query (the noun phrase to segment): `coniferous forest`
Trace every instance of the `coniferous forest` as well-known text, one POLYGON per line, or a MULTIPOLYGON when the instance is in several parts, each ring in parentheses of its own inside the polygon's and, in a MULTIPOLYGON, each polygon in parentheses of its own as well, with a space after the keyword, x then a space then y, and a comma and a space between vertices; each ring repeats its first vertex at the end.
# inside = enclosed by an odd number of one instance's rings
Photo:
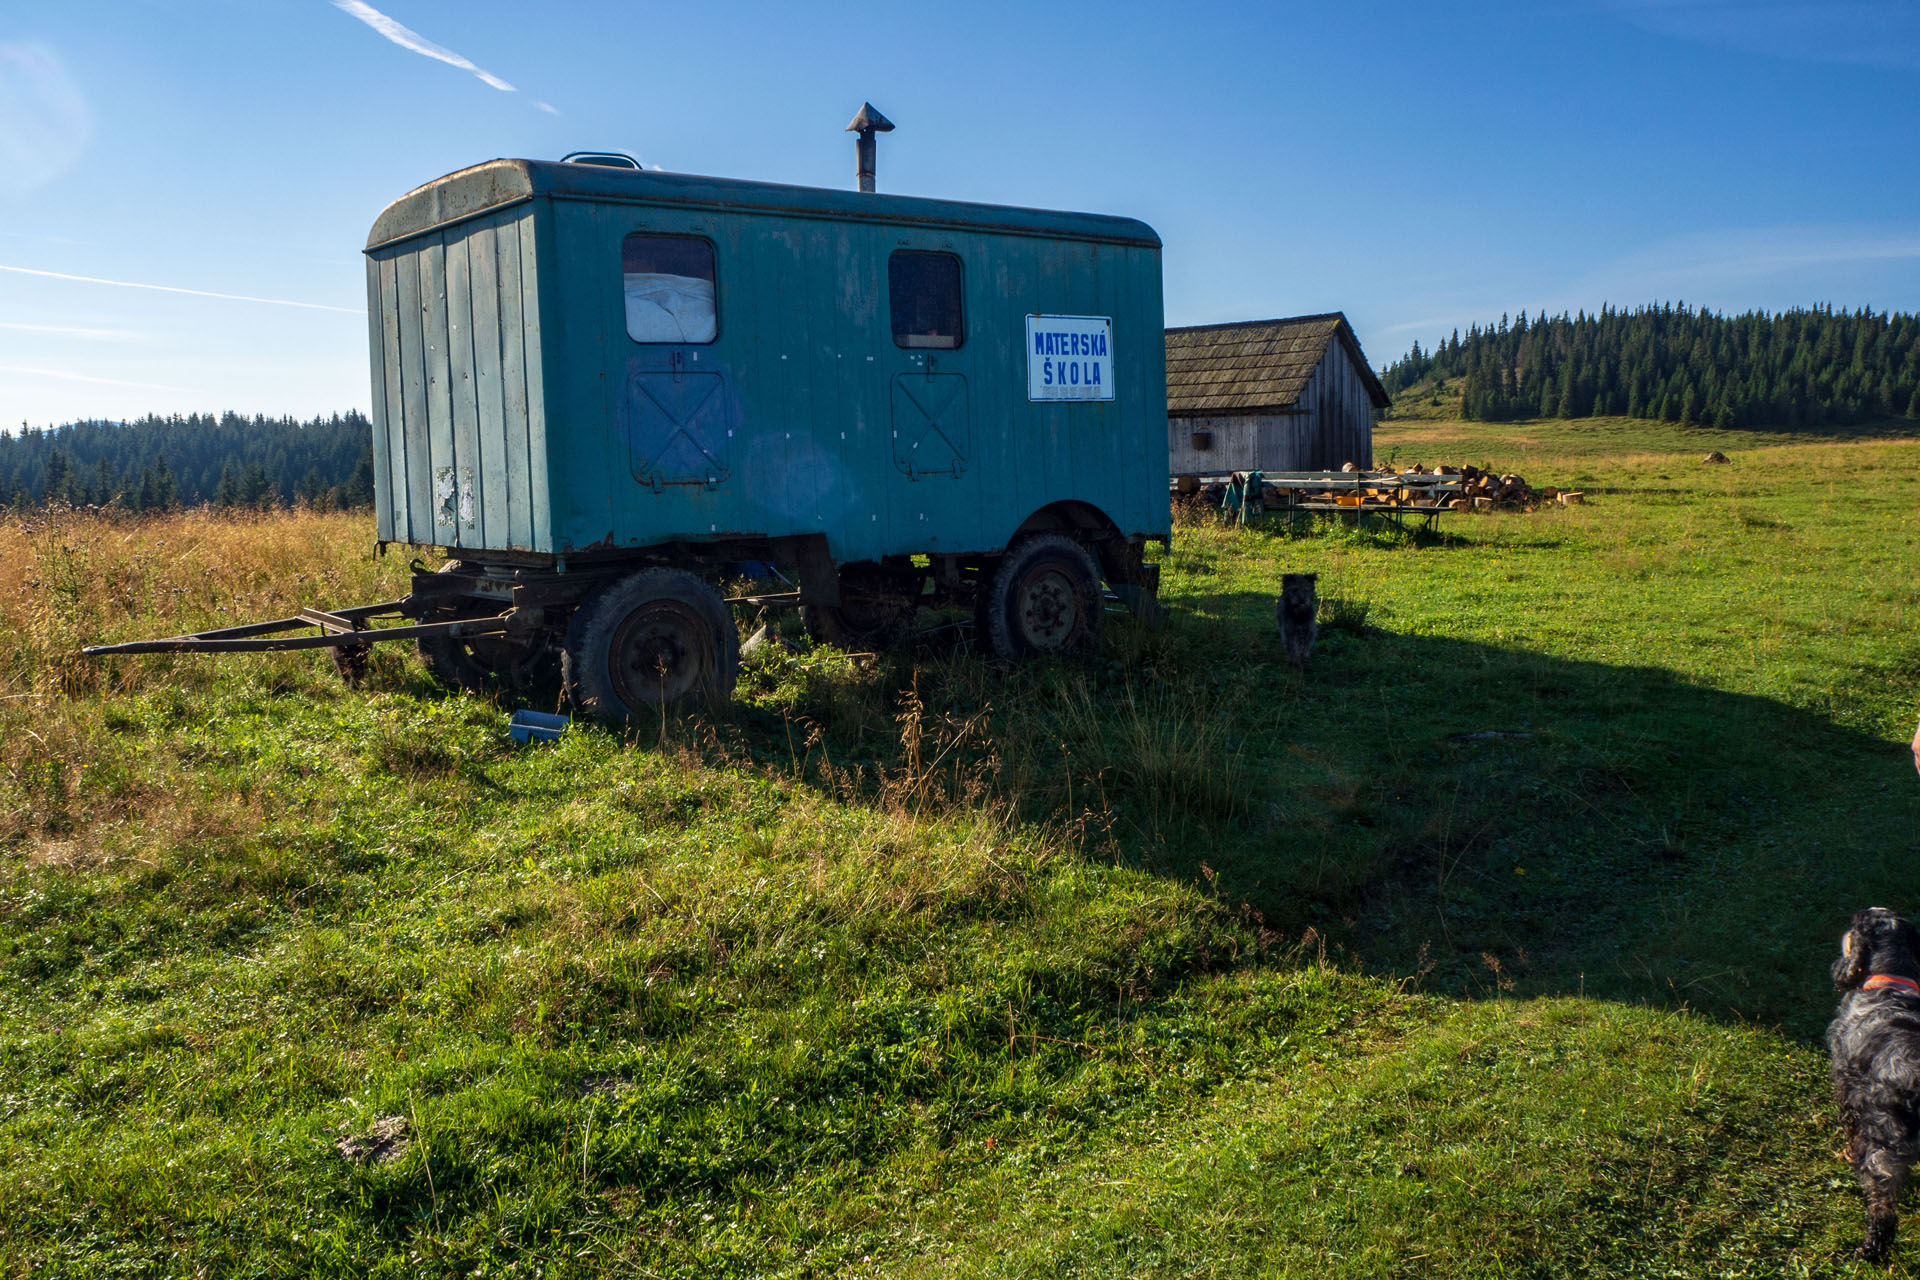
POLYGON ((352 411, 302 422, 290 418, 244 417, 233 413, 144 418, 129 422, 88 421, 0 437, 0 504, 15 506, 42 503, 113 506, 139 511, 201 505, 262 508, 302 502, 325 509, 372 506, 371 423, 362 413, 352 411))
POLYGON ((1382 371, 1382 382, 1392 395, 1421 384, 1461 380, 1462 417, 1485 421, 1618 415, 1724 428, 1814 428, 1920 416, 1920 316, 1817 308, 1778 313, 1752 312, 1730 317, 1677 303, 1625 311, 1603 308, 1599 313, 1513 319, 1455 334, 1428 352, 1418 346, 1382 371))

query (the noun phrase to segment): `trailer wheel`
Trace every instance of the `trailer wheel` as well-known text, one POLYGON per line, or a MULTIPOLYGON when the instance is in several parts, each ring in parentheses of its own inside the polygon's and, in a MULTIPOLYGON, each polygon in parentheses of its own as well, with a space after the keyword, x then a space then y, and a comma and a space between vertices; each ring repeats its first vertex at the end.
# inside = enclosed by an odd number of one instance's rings
POLYGON ((503 648, 502 642, 493 636, 458 639, 442 635, 423 637, 416 641, 416 648, 429 673, 443 685, 472 692, 490 692, 512 683, 511 671, 496 664, 498 657, 493 651, 503 648))
MULTIPOLYGON (((508 687, 527 694, 548 691, 557 683, 558 669, 549 643, 543 639, 515 640, 499 634, 465 638, 437 635, 418 638, 415 648, 431 675, 447 686, 475 692, 490 692, 508 687)), ((426 620, 449 621, 467 617, 484 617, 498 607, 474 604, 465 607, 454 605, 435 610, 426 620)), ((465 573, 465 563, 455 560, 443 565, 438 573, 465 573)))
MULTIPOLYGON (((421 637, 415 641, 416 651, 432 676, 443 685, 481 693, 495 687, 502 681, 493 666, 474 651, 472 643, 443 635, 421 637)), ((452 621, 462 616, 464 611, 456 607, 444 607, 433 612, 426 621, 452 621)), ((460 560, 450 560, 437 571, 441 574, 456 574, 464 572, 466 566, 460 560)))
POLYGON ((801 616, 809 636, 815 642, 848 650, 887 649, 902 643, 910 635, 917 607, 920 579, 877 571, 871 572, 845 571, 840 575, 841 605, 802 605, 801 616))
POLYGON ((1075 652, 1092 647, 1105 614, 1097 565, 1083 545, 1060 533, 1039 533, 1017 540, 987 577, 976 600, 976 637, 992 652, 1005 658, 1022 658, 1075 652))
POLYGON ((728 607, 714 588, 688 572, 650 567, 600 589, 579 606, 570 625, 563 655, 564 682, 574 705, 587 714, 616 723, 628 722, 641 712, 692 699, 718 704, 729 696, 739 673, 739 639, 728 607))

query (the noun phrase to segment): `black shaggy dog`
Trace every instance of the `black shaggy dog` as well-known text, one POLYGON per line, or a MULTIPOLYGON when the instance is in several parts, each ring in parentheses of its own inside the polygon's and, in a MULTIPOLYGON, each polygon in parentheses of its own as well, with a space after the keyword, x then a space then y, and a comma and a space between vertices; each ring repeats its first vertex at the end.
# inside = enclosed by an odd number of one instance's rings
POLYGON ((1276 620, 1288 661, 1297 667, 1304 667, 1317 635, 1317 573, 1288 573, 1282 575, 1282 593, 1276 603, 1276 620))
POLYGON ((1865 1192, 1867 1233, 1856 1255, 1875 1262, 1886 1256, 1898 1227, 1897 1200, 1920 1153, 1920 930, 1890 910, 1876 907, 1855 914, 1831 971, 1842 1002, 1827 1031, 1832 1077, 1846 1138, 1847 1156, 1865 1192))

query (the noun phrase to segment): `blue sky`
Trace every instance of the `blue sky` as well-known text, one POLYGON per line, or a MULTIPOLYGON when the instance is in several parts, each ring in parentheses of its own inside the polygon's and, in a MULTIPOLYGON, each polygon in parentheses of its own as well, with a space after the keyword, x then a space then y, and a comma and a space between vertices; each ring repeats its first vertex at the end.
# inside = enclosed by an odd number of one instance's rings
POLYGON ((1732 0, 1531 0, 1525 3, 1136 4, 1113 0, 917 5, 511 3, 499 0, 40 0, 0 10, 0 425, 224 408, 301 416, 368 405, 362 243, 381 206, 423 180, 494 155, 553 157, 578 148, 620 148, 662 168, 828 186, 851 186, 854 148, 843 124, 869 98, 900 126, 881 140, 880 185, 887 191, 1137 215, 1162 234, 1169 324, 1345 310, 1375 363, 1502 312, 1678 300, 1729 310, 1814 304, 1920 310, 1920 0, 1790 3, 1732 0))

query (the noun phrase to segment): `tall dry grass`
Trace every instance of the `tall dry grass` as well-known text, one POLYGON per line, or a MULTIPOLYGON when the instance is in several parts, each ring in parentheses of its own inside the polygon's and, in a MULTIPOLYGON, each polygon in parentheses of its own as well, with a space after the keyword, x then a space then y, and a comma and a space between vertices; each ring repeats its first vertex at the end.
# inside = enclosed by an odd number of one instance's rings
POLYGON ((187 694, 212 688, 226 664, 246 664, 247 673, 286 676, 325 660, 306 655, 82 657, 85 645, 157 637, 290 615, 304 605, 339 606, 396 597, 405 590, 405 557, 374 558, 372 521, 363 513, 286 512, 221 514, 208 510, 142 515, 93 510, 46 509, 11 513, 0 526, 0 840, 38 857, 83 858, 70 847, 78 830, 99 820, 200 821, 171 801, 152 770, 139 767, 136 748, 118 740, 112 723, 118 703, 164 686, 187 694))
POLYGON ((302 512, 220 514, 207 509, 152 515, 53 509, 16 514, 0 525, 0 581, 14 584, 0 596, 0 688, 7 697, 40 701, 135 687, 155 663, 81 659, 80 647, 217 627, 285 615, 304 605, 339 606, 395 597, 405 589, 405 558, 374 559, 372 522, 365 514, 302 512))
MULTIPOLYGON (((406 557, 373 558, 371 521, 364 515, 304 511, 224 514, 206 510, 139 516, 110 512, 55 510, 14 514, 0 528, 0 689, 0 842, 25 845, 32 857, 80 864, 108 857, 101 842, 139 843, 129 826, 244 832, 260 820, 243 802, 173 796, 181 770, 166 754, 182 748, 173 728, 150 734, 134 723, 143 715, 174 726, 219 718, 232 699, 251 691, 323 690, 334 678, 320 653, 81 657, 84 645, 157 637, 287 616, 307 605, 334 607, 399 597, 406 590, 406 557)), ((689 766, 738 767, 806 782, 843 803, 874 809, 908 825, 958 817, 1004 829, 1035 820, 1079 845, 1113 829, 1122 809, 1147 835, 1167 839, 1189 821, 1229 818, 1245 808, 1247 780, 1218 699, 1183 677, 1184 651, 1167 630, 1121 629, 1109 655, 1141 682, 1098 689, 1088 671, 1012 672, 970 660, 857 662, 830 650, 803 656, 759 678, 761 706, 786 716, 789 751, 782 760, 701 716, 662 724, 654 746, 680 752, 689 766)), ((377 649, 374 687, 395 687, 409 659, 398 645, 377 649)), ((1217 529, 1194 538, 1196 558, 1219 552, 1228 534, 1217 529)))

